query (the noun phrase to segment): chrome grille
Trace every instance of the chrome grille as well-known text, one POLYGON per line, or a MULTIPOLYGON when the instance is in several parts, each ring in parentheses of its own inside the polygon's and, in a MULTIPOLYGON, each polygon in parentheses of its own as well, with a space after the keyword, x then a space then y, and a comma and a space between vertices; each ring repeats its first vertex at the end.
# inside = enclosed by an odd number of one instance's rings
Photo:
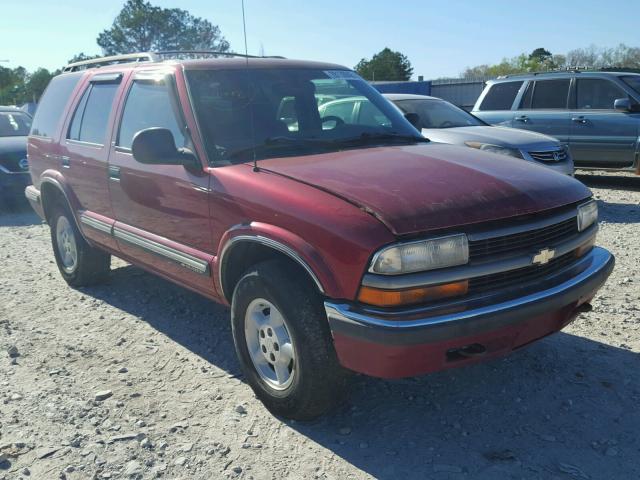
POLYGON ((510 287, 521 287, 528 283, 543 279, 545 287, 550 287, 554 285, 549 282, 548 277, 568 266, 577 259, 574 251, 562 256, 552 260, 547 265, 535 265, 508 271, 473 278, 469 280, 469 294, 476 294, 491 290, 496 290, 507 289, 510 287))
POLYGON ((559 162, 563 161, 567 159, 567 152, 563 149, 558 149, 550 151, 532 151, 528 152, 532 159, 541 162, 549 163, 552 162, 559 162))
POLYGON ((469 241, 469 255, 470 261, 481 261, 487 259, 495 259, 495 257, 511 253, 515 254, 520 251, 525 251, 529 252, 541 249, 570 238, 578 233, 577 222, 576 217, 572 217, 563 221, 544 227, 514 234, 473 241, 469 241))

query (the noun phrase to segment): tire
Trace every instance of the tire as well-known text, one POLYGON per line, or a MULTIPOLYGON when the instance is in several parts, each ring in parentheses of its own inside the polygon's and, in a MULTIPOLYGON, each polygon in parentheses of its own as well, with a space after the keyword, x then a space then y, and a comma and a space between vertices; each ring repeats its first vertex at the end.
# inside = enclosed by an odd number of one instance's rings
POLYGON ((55 258, 59 271, 64 279, 70 286, 79 287, 94 285, 104 282, 108 277, 110 270, 110 254, 93 247, 86 242, 80 233, 68 208, 58 203, 54 206, 50 219, 51 240, 55 258))
POLYGON ((327 412, 341 400, 346 389, 348 374, 339 364, 334 348, 321 297, 309 280, 284 262, 271 260, 259 264, 247 271, 239 281, 233 293, 231 313, 232 330, 236 351, 246 379, 257 396, 273 414, 296 420, 311 420, 327 412), (269 337, 269 328, 273 328, 273 337, 269 337), (285 381, 284 365, 289 376, 285 381), (250 354, 250 343, 255 355, 250 354), (292 348, 286 347, 288 339, 292 348), (254 322, 252 318, 260 319, 254 322))

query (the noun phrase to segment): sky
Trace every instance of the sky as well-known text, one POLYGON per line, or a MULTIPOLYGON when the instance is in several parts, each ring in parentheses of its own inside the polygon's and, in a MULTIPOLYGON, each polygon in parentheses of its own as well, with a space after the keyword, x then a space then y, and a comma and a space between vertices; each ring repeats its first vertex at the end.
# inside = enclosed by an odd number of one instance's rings
MULTIPOLYGON (((362 57, 369 58, 385 47, 404 53, 412 63, 415 77, 422 75, 427 79, 459 75, 467 66, 495 63, 541 46, 557 54, 593 44, 611 48, 621 43, 640 47, 639 0, 537 0, 533 2, 510 0, 438 0, 324 0, 320 1, 288 0, 245 0, 249 54, 257 54, 263 49, 266 55, 280 55, 290 58, 326 61, 354 67, 362 57)), ((99 32, 110 27, 125 0, 0 0, 0 65, 13 68, 20 65, 31 71, 41 66, 51 70, 61 67, 76 53, 96 54, 101 52, 95 41, 99 32)), ((178 7, 218 25, 234 51, 244 52, 241 0, 151 0, 152 4, 169 8, 178 7)))

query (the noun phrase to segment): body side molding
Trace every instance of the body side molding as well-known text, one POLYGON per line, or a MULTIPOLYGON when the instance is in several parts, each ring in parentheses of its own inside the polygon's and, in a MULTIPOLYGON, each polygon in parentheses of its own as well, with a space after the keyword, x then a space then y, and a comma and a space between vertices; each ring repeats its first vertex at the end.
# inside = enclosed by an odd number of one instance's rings
POLYGON ((146 238, 116 226, 113 226, 113 236, 117 239, 174 262, 190 270, 202 275, 210 275, 209 262, 171 247, 146 238))

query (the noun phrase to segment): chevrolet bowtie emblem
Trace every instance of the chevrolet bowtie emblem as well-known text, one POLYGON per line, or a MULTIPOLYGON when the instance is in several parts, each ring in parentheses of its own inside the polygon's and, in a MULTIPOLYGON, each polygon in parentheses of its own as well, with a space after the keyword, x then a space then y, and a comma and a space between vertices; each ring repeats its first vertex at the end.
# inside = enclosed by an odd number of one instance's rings
POLYGON ((551 249, 545 249, 540 250, 537 254, 533 256, 532 261, 533 264, 543 265, 547 263, 554 258, 555 254, 555 250, 551 249))

